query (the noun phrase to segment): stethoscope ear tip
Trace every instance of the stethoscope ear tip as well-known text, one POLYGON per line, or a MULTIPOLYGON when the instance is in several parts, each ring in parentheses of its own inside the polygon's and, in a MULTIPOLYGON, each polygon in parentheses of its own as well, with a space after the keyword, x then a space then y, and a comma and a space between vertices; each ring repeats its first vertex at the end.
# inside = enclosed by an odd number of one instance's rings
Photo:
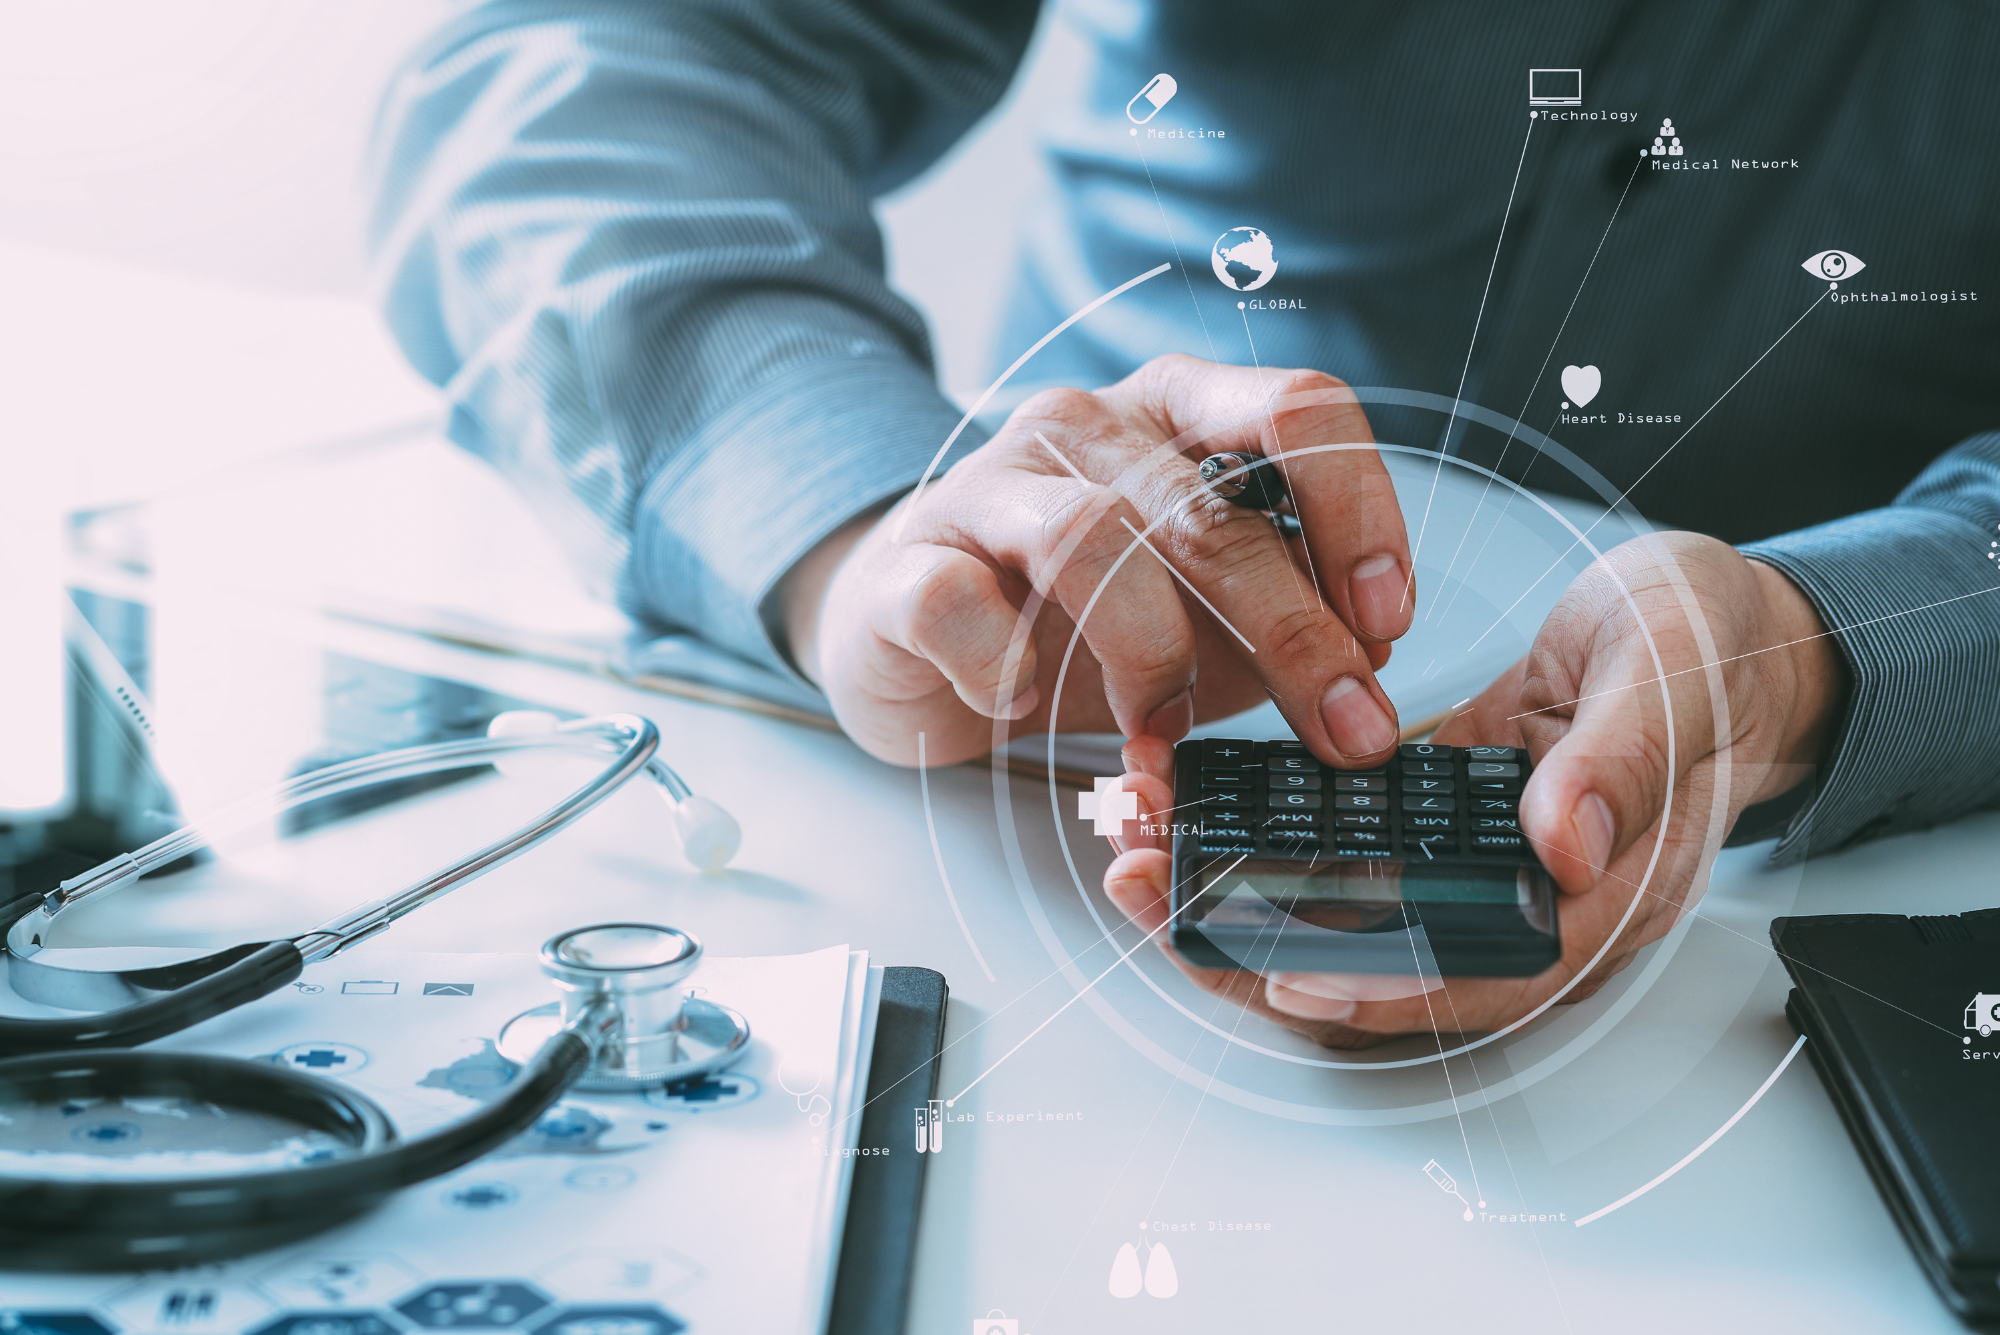
POLYGON ((674 813, 674 823, 681 840, 683 851, 688 860, 704 872, 722 870, 740 849, 741 831, 733 817, 715 801, 699 795, 691 795, 677 804, 674 813))

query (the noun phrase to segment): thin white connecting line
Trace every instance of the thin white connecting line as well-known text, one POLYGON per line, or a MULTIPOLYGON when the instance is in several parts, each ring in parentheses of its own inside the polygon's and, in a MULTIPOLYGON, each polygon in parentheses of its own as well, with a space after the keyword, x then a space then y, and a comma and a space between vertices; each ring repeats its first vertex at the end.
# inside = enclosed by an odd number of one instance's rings
MULTIPOLYGON (((986 1017, 943 1046, 935 1057, 926 1060, 885 1086, 883 1092, 867 1100, 841 1121, 845 1121, 860 1116, 863 1111, 911 1076, 919 1073, 934 1062, 941 1061, 944 1054, 966 1040, 1005 1011, 1034 992, 1043 984, 1058 976, 1064 968, 1077 962, 1081 955, 1095 949, 1097 945, 1113 940, 1112 932, 1106 932, 1009 1001, 999 1007, 986 1017)), ((1222 859, 1219 855, 1215 860, 1197 871, 1196 876, 1204 875, 1222 859)), ((1244 853, 1220 873, 1225 875, 1249 855, 1244 853)))
MULTIPOLYGON (((1096 987, 1098 983, 1162 930, 1189 907, 1199 900, 1200 895, 1190 895, 1184 904, 1166 917, 1158 927, 1151 930, 1088 984, 1060 1007, 1039 1025, 946 1102, 946 1106, 951 1106, 1030 1041, 1057 1018, 1096 987)), ((1243 854, 1220 874, 1225 876, 1249 854, 1243 854)))
MULTIPOLYGON (((1288 491, 1295 499, 1299 493, 1293 487, 1288 461, 1278 435, 1273 412, 1267 403, 1266 416, 1276 454, 1276 461, 1288 491)), ((1305 543, 1304 547, 1312 589, 1321 609, 1327 609, 1327 603, 1314 566, 1310 543, 1305 543)), ((1261 375, 1261 365, 1247 317, 1247 310, 1240 310, 1246 338, 1253 360, 1253 369, 1261 375)), ((1305 601, 1304 589, 1297 579, 1296 564, 1291 562, 1295 586, 1302 605, 1305 601)), ((1296 498, 1293 505, 1298 508, 1296 498)))
POLYGON ((1141 144, 1134 143, 1136 149, 1160 214, 1163 228, 1175 256, 1175 264, 1183 276, 1190 300, 1208 347, 1211 361, 1220 361, 1213 339, 1208 330, 1186 266, 1181 253, 1166 210, 1153 178, 1141 144))
MULTIPOLYGON (((1448 1061, 1440 1060, 1440 1069, 1444 1077, 1458 1127, 1468 1166, 1480 1207, 1484 1208, 1486 1203, 1455 1092, 1455 1085, 1450 1074, 1448 1061)), ((1445 1048, 1430 997, 1431 990, 1427 988, 1422 994, 1433 1033, 1433 1037, 1441 1053, 1445 1048)), ((1418 979, 1422 981, 1425 976, 1414 933, 1409 933, 1409 939, 1418 979)), ((1408 911, 1406 906, 1404 912, 1406 925, 1408 921, 1408 911)))
POLYGON ((1074 313, 1032 345, 988 387, 965 413, 927 467, 897 523, 894 536, 900 539, 908 518, 943 459, 965 428, 1017 371, 1047 344, 1073 325, 1116 297, 1166 271, 1173 266, 1164 263, 1108 291, 1074 313))
POLYGON ((1537 119, 1531 116, 1521 150, 1485 285, 1453 405, 1447 424, 1437 466, 1420 525, 1417 541, 1412 551, 1411 574, 1406 586, 1405 598, 1406 604, 1413 593, 1417 557, 1420 553, 1443 464, 1450 446, 1452 430, 1475 348, 1498 259, 1502 247, 1526 153, 1537 119))
POLYGON ((920 730, 918 734, 918 767, 923 807, 931 845, 944 889, 955 917, 973 955, 989 982, 995 981, 995 976, 975 942, 951 885, 942 855, 927 780, 926 734, 920 730))
POLYGON ((1677 676, 1700 671, 1764 653, 1771 652, 1926 611, 1952 603, 2000 591, 2000 584, 1917 607, 1892 613, 1848 626, 1838 627, 1824 632, 1669 673, 1662 676, 1635 682, 1510 716, 1509 721, 1611 695, 1640 686, 1661 682, 1677 676))
POLYGON ((1155 557, 1213 616, 1253 654, 1257 652, 1256 647, 1239 631, 1180 572, 1127 520, 1120 516, 1120 521, 1134 537, 1136 541, 1155 557))
POLYGON ((1554 563, 1524 589, 1522 593, 1494 623, 1468 646, 1466 652, 1470 652, 1499 627, 1528 594, 1560 566, 1562 562, 1607 517, 1629 498, 1631 494, 1715 408, 1775 350, 1832 291, 1830 287, 1804 312, 1692 423, 1661 454, 1630 486, 1559 555, 1554 563))
MULTIPOLYGON (((1498 474, 1517 435, 1520 424, 1520 415, 1525 413, 1535 394, 1585 287, 1632 184, 1644 162, 1635 165, 1616 204, 1556 334, 1516 417, 1493 469, 1493 474, 1498 474)), ((1460 542, 1445 570, 1441 583, 1449 581, 1464 543, 1494 483, 1494 475, 1488 475, 1465 532, 1461 536, 1460 542)), ((1475 568, 1510 508, 1515 493, 1510 490, 1507 495, 1502 514, 1496 518, 1472 564, 1475 568)), ((1435 610, 1436 619, 1442 624, 1464 586, 1462 582, 1442 609, 1435 610)), ((1427 611, 1426 620, 1431 620, 1431 613, 1427 611)))

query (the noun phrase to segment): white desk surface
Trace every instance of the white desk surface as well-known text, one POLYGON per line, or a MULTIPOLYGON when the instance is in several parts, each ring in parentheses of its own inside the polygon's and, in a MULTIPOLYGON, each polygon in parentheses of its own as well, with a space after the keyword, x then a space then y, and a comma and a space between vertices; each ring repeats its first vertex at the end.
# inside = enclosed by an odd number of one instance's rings
MULTIPOLYGON (((1990 815, 1773 873, 1760 847, 1725 853, 1698 916, 1599 994, 1450 1065, 1462 1115, 1368 1125, 1298 1110, 1438 1104, 1448 1093, 1438 1066, 1328 1071, 1298 1061, 1340 1058, 1194 992, 1147 946, 1057 1017, 1137 936, 1126 927, 1105 943, 1087 905, 1113 920, 1095 886, 1109 853, 1067 820, 1076 878, 1065 863, 1044 785, 966 765, 929 775, 938 849, 984 971, 948 902, 915 774, 876 763, 834 734, 629 689, 571 671, 345 626, 205 603, 162 634, 162 720, 195 788, 241 788, 304 749, 322 646, 467 681, 568 710, 639 710, 661 723, 670 761, 742 820, 745 847, 732 871, 700 877, 669 850, 657 801, 629 791, 547 846, 407 920, 380 944, 408 950, 519 950, 583 921, 635 916, 692 928, 719 954, 769 954, 852 942, 881 962, 936 967, 953 990, 941 1088, 950 1096, 1022 1044, 957 1106, 982 1120, 948 1126, 946 1149, 929 1164, 911 1335, 966 1331, 968 1320, 999 1308, 1030 1335, 1155 1331, 1407 1330, 1412 1331, 1959 1330, 1905 1248, 1814 1074, 1802 1059, 1714 1146, 1657 1189, 1592 1224, 1472 1222, 1421 1171, 1434 1158, 1492 1214, 1590 1214, 1649 1181, 1714 1133, 1779 1064, 1794 1038, 1781 1013, 1786 983, 1764 931, 1783 912, 1957 912, 1994 903, 1989 860, 2000 818, 1990 815), (1180 1275, 1175 1297, 1111 1298, 1106 1277, 1119 1246, 1164 1237, 1180 1275), (1011 868, 995 796, 1008 798, 1021 861, 1011 868), (1605 1031, 1557 1070, 1550 1055, 1595 1024, 1605 1031), (987 1122, 986 1113, 1079 1113, 1077 1120, 987 1122), (1480 1093, 1520 1072, 1542 1077, 1487 1103, 1480 1093)), ((336 861, 302 860, 199 905, 154 883, 110 900, 79 929, 79 940, 227 943, 263 926, 296 928, 454 852, 528 804, 481 787, 449 791, 364 821, 336 861)), ((358 377, 371 421, 394 421, 434 405, 381 350, 379 334, 321 378, 331 394, 313 435, 333 435, 358 377)), ((256 374, 162 336, 179 384, 224 403, 256 374)), ((1412 640, 1390 668, 1400 702, 1457 683, 1412 640)), ((218 466, 256 453, 260 425, 248 419, 212 453, 218 466)), ((116 461, 120 431, 68 431, 82 457, 116 461)), ((50 394, 45 420, 56 426, 92 399, 83 392, 50 394)), ((1517 553, 1503 540, 1482 565, 1502 586, 1517 553)), ((231 328, 283 325, 288 311, 217 318, 231 328)), ((162 292, 160 328, 186 317, 182 295, 162 292)), ((1513 634, 1532 633, 1545 598, 1522 607, 1513 634)), ((266 421, 297 420, 297 396, 285 395, 266 421)), ((1408 1053, 1387 1048, 1351 1059, 1368 1066, 1408 1053)), ((215 429, 192 408, 180 436, 215 429)), ((139 438, 125 452, 137 460, 160 442, 139 438)))
MULTIPOLYGON (((1557 1031, 1607 1010, 1617 986, 1451 1066, 1464 1115, 1395 1125, 1330 1125, 1257 1110, 1238 1090, 1308 1106, 1424 1105, 1447 1096, 1436 1065, 1393 1071, 1317 1071, 1221 1042, 1120 967, 1007 1059, 957 1107, 983 1120, 949 1126, 946 1149, 931 1162, 910 1332, 945 1332, 998 1307, 1033 1334, 1164 1330, 1957 1330, 1903 1245, 1811 1069, 1799 1060, 1730 1132, 1668 1183, 1589 1226, 1472 1222, 1420 1170, 1435 1157, 1472 1197, 1468 1149, 1490 1214, 1589 1214, 1652 1178, 1720 1127, 1781 1060, 1793 1038, 1780 1012, 1786 984, 1763 933, 1778 912, 1955 912, 1991 903, 1988 858, 2000 818, 1983 816, 1929 836, 1883 842, 1782 873, 1765 869, 1763 847, 1724 854, 1706 900, 1643 999, 1580 1056, 1522 1093, 1470 1107, 1557 1031), (1106 1276, 1120 1244, 1164 1237, 1181 1283, 1171 1299, 1110 1297, 1106 1276), (1186 1064, 1178 1076, 1134 1046, 1121 1026, 1186 1064), (985 1122, 986 1113, 1078 1113, 1074 1121, 985 1122)), ((781 953, 852 942, 881 962, 928 965, 945 973, 953 992, 941 1092, 952 1095, 1025 1039, 1137 938, 1128 927, 1102 945, 1064 866, 1041 783, 1009 778, 1027 881, 1075 969, 1063 972, 1034 929, 998 831, 992 771, 965 765, 929 775, 940 853, 989 980, 956 923, 933 855, 916 773, 880 765, 831 733, 639 692, 536 663, 497 659, 374 631, 326 627, 331 646, 576 710, 641 710, 661 723, 671 764, 736 812, 746 837, 735 868, 705 878, 670 851, 657 801, 629 791, 544 848, 404 921, 382 945, 414 950, 517 950, 582 921, 635 917, 690 927, 721 955, 781 953)), ((217 942, 308 920, 471 839, 550 791, 528 778, 509 802, 470 787, 376 817, 376 839, 343 832, 345 862, 206 903, 143 889, 107 902, 75 940, 217 942)), ((1219 1030, 1294 1056, 1333 1056, 1195 993, 1147 946, 1130 963, 1219 1030)), ((1078 874, 1093 891, 1108 854, 1070 821, 1078 874)))

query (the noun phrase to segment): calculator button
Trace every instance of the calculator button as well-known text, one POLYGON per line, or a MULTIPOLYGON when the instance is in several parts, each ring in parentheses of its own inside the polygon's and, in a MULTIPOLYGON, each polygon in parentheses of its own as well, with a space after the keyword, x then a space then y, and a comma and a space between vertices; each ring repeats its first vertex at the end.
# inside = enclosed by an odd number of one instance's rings
POLYGON ((1493 833, 1475 833, 1471 836, 1474 850, 1482 852, 1511 852, 1523 850, 1526 844, 1519 834, 1493 833))
POLYGON ((1272 812, 1266 823, 1267 827, 1275 829, 1284 828, 1318 828, 1321 822, 1321 813, 1313 810, 1280 810, 1272 812))
POLYGON ((1389 798, 1387 794, 1367 794, 1341 793, 1336 795, 1334 802, 1335 809, 1342 811, 1364 811, 1387 812, 1389 805, 1389 798))
POLYGON ((1254 763, 1253 744, 1249 740, 1208 738, 1201 742, 1201 761, 1204 766, 1228 767, 1238 767, 1254 763))
POLYGON ((1491 832, 1504 832, 1519 833, 1518 818, 1513 816, 1476 816, 1472 822, 1472 829, 1476 831, 1491 832))
POLYGON ((1402 784, 1402 791, 1406 794, 1433 794, 1447 796, 1453 794, 1453 782, 1448 779, 1418 777, 1418 778, 1405 777, 1402 784))
POLYGON ((1332 787, 1338 792, 1359 792, 1382 793, 1387 791, 1387 778, 1382 776, 1362 776, 1347 774, 1337 774, 1333 780, 1332 787))
POLYGON ((1394 854, 1393 849, 1386 847, 1361 846, 1348 844, 1344 840, 1337 843, 1334 849, 1334 856, 1342 858, 1391 858, 1394 854))
POLYGON ((1389 834, 1385 831, 1341 830, 1338 835, 1339 843, 1344 846, 1354 847, 1385 848, 1389 847, 1389 834))
POLYGON ((1454 818, 1449 812, 1439 814, 1405 814, 1404 830, 1411 831, 1451 829, 1454 825, 1454 818))
POLYGON ((1253 787, 1253 775, 1242 771, 1204 771, 1199 774, 1201 788, 1205 791, 1216 791, 1228 789, 1248 789, 1253 787))
POLYGON ((1428 849, 1432 856, 1444 853, 1456 853, 1458 844, 1458 837, 1455 831, 1428 831, 1421 834, 1405 834, 1405 844, 1413 849, 1428 849))
POLYGON ((1339 774, 1353 776, 1386 776, 1389 767, 1385 764, 1366 768, 1347 768, 1334 771, 1339 774))
POLYGON ((1522 786, 1520 780, 1508 778, 1472 778, 1467 783, 1468 792, 1476 794, 1489 794, 1511 796, 1518 795, 1522 786))
POLYGON ((1295 739, 1281 739, 1266 743, 1267 754, 1271 755, 1286 754, 1309 754, 1308 750, 1303 742, 1295 739))
POLYGON ((1246 810, 1224 810, 1203 812, 1201 822, 1204 827, 1243 827, 1247 829, 1251 819, 1251 813, 1246 810))
POLYGON ((1273 773, 1288 773, 1292 772, 1318 774, 1320 769, 1319 761, 1309 755, 1275 755, 1268 758, 1266 764, 1267 770, 1273 773))
POLYGON ((1521 753, 1520 748, 1510 747, 1476 746, 1467 748, 1468 760, 1474 762, 1494 762, 1503 763, 1514 762, 1520 759, 1521 753))
POLYGON ((1334 822, 1336 826, 1342 829, 1378 830, 1387 828, 1387 813, 1363 813, 1343 812, 1336 815, 1334 822))
POLYGON ((1450 760, 1455 753, 1452 747, 1433 744, 1403 744, 1398 749, 1398 755, 1405 760, 1450 760))
POLYGON ((1508 814, 1518 811, 1518 803, 1512 796, 1476 796, 1472 798, 1471 809, 1476 814, 1508 814))
POLYGON ((1322 788, 1322 779, 1318 773, 1273 773, 1268 776, 1271 790, 1294 790, 1313 791, 1322 788))
POLYGON ((1221 792, 1204 794, 1200 804, 1211 810, 1246 810, 1256 804, 1255 794, 1234 790, 1226 790, 1221 792))
POLYGON ((1405 795, 1403 802, 1403 809, 1406 813, 1451 813, 1454 809, 1454 799, 1449 796, 1415 796, 1405 795))
POLYGON ((1469 779, 1498 778, 1518 779, 1520 775, 1520 765, 1512 763, 1472 762, 1466 766, 1469 779))
POLYGON ((1322 842, 1317 833, 1295 832, 1273 832, 1269 839, 1271 845, 1282 852, 1290 854, 1300 854, 1318 851, 1322 846, 1322 842))
POLYGON ((1321 807, 1323 799, 1321 794, 1314 792, 1273 792, 1268 795, 1269 808, 1274 812, 1295 809, 1309 809, 1316 810, 1321 807))
POLYGON ((1450 761, 1405 761, 1400 768, 1404 777, 1421 776, 1452 777, 1456 769, 1450 761))
POLYGON ((1198 847, 1202 853, 1246 853, 1254 851, 1254 844, 1247 832, 1217 831, 1206 831, 1202 834, 1198 847))

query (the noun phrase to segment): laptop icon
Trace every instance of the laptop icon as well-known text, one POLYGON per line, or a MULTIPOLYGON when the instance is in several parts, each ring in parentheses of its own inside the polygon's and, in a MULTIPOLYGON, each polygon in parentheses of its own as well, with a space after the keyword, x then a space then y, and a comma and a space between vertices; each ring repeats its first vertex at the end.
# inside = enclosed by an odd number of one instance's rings
POLYGON ((1580 106, 1581 102, 1581 69, 1530 69, 1530 106, 1580 106))

